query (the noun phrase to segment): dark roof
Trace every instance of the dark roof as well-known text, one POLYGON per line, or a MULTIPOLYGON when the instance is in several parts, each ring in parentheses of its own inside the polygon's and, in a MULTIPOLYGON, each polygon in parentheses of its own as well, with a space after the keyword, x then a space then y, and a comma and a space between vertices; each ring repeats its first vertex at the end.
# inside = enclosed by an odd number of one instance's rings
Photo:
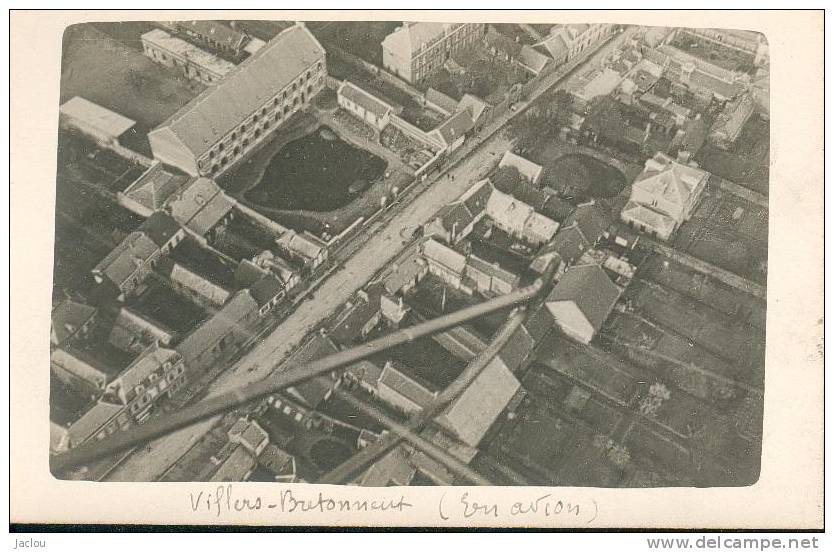
POLYGON ((360 334, 363 327, 380 312, 380 306, 381 288, 372 286, 366 290, 367 300, 361 296, 357 296, 356 302, 339 317, 336 324, 328 333, 336 342, 345 345, 352 344, 360 334))
POLYGON ((281 32, 217 83, 206 90, 187 104, 151 133, 169 131, 196 157, 200 157, 247 118, 310 67, 325 56, 325 50, 305 26, 298 24, 281 32))
POLYGON ((543 304, 530 312, 523 323, 523 325, 533 340, 537 342, 546 336, 550 328, 547 311, 543 304))
POLYGON ((260 308, 261 307, 273 300, 277 296, 285 291, 284 286, 280 280, 271 274, 266 274, 260 278, 257 282, 250 287, 249 292, 260 308))
POLYGON ((492 184, 488 181, 481 181, 484 183, 475 189, 475 187, 479 185, 477 182, 473 187, 475 190, 468 194, 463 201, 463 203, 471 214, 475 216, 484 210, 491 195, 493 190, 492 184))
POLYGON ((461 111, 453 115, 443 123, 436 129, 447 145, 450 144, 467 133, 475 126, 471 116, 468 111, 461 111))
POLYGON ((413 403, 423 408, 428 407, 434 400, 436 394, 395 366, 395 362, 388 362, 384 368, 378 382, 385 385, 398 393, 413 403))
POLYGON ((237 284, 244 288, 252 286, 269 273, 268 271, 262 268, 253 262, 247 259, 243 259, 238 265, 237 269, 235 271, 234 277, 237 284))
POLYGON ((611 219, 600 205, 595 203, 587 203, 578 206, 571 215, 566 218, 564 222, 564 226, 570 226, 576 224, 588 242, 593 243, 597 242, 603 235, 611 223, 611 219))
MULTIPOLYGON (((335 381, 327 375, 322 375, 290 388, 291 392, 306 403, 309 407, 314 408, 324 401, 331 389, 335 381)), ((330 339, 317 333, 316 336, 301 348, 292 358, 293 363, 298 365, 310 362, 338 352, 337 348, 330 339)))
POLYGON ((453 204, 446 206, 438 212, 438 217, 445 229, 451 232, 453 229, 458 232, 469 224, 474 218, 468 209, 462 204, 453 204))
POLYGON ((164 246, 181 228, 178 222, 170 215, 161 211, 157 211, 152 214, 141 226, 140 230, 152 241, 159 247, 164 246))
MULTIPOLYGON (((257 309, 257 304, 252 298, 248 291, 239 291, 219 310, 184 339, 176 348, 182 355, 187 365, 193 362, 221 335, 226 335, 232 329, 242 330, 246 327, 245 319, 257 309)), ((191 368, 198 368, 192 365, 191 368)))
POLYGON ((548 297, 547 302, 571 301, 577 306, 595 330, 599 330, 619 299, 621 291, 610 279, 599 265, 592 264, 572 267, 564 273, 548 297))
POLYGON ((552 243, 554 250, 558 252, 561 258, 567 262, 578 259, 584 251, 590 248, 591 244, 577 226, 564 226, 557 234, 552 243))
POLYGON ((513 333, 509 339, 499 352, 498 355, 510 371, 515 371, 521 366, 535 346, 535 342, 523 325, 520 325, 513 333))
POLYGON ((517 285, 520 279, 518 275, 501 267, 498 263, 490 263, 474 255, 470 255, 467 261, 467 269, 475 269, 492 277, 500 280, 513 286, 517 285))

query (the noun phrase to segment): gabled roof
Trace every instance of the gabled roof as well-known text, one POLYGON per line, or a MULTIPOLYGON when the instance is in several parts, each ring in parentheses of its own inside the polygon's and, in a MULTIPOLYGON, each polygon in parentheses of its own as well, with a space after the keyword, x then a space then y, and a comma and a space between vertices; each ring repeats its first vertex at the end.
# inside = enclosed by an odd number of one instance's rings
POLYGON ((567 38, 563 32, 556 32, 558 33, 548 36, 542 43, 542 45, 545 49, 555 60, 567 55, 570 49, 569 43, 572 42, 568 36, 567 38))
POLYGON ((179 223, 167 213, 160 211, 156 211, 141 225, 140 229, 157 247, 161 247, 168 243, 175 234, 181 230, 179 223))
POLYGON ((191 179, 168 198, 166 205, 173 218, 199 235, 203 236, 221 220, 233 209, 234 203, 222 191, 213 179, 202 177, 191 179))
POLYGON ((143 232, 136 231, 131 233, 102 260, 94 267, 94 272, 99 272, 105 276, 117 286, 123 285, 140 266, 159 250, 158 246, 143 232))
POLYGON ((102 400, 97 402, 79 419, 68 427, 69 446, 72 447, 78 446, 91 437, 116 416, 123 411, 124 406, 115 404, 102 400))
POLYGON ((206 90, 187 104, 151 133, 170 131, 195 158, 202 156, 217 142, 314 64, 325 57, 325 50, 303 24, 297 24, 280 33, 223 78, 220 82, 206 90))
POLYGON ((456 400, 451 404, 439 418, 440 424, 451 430, 465 443, 476 447, 488 430, 505 409, 520 388, 520 384, 500 358, 495 357, 456 400))
POLYGON ((461 99, 456 108, 457 111, 466 110, 474 122, 478 121, 488 106, 487 103, 476 96, 466 93, 461 99))
POLYGON ((410 484, 416 473, 416 468, 412 466, 409 460, 409 454, 403 445, 400 445, 371 466, 358 480, 359 485, 370 487, 381 487, 393 485, 406 486, 410 484))
POLYGON ((425 94, 426 101, 438 107, 448 114, 452 114, 457 110, 458 102, 454 99, 433 88, 430 87, 425 94))
POLYGON ((50 362, 51 366, 58 368, 83 379, 93 386, 103 389, 106 383, 107 378, 107 374, 72 353, 60 348, 55 348, 50 355, 50 362))
POLYGON ((463 275, 466 265, 466 258, 461 254, 433 239, 429 239, 423 245, 423 255, 429 260, 439 264, 459 275, 463 275))
POLYGON ((536 342, 528 332, 527 328, 520 324, 499 352, 498 356, 510 371, 515 372, 523 363, 534 347, 536 342))
POLYGON ((464 204, 469 212, 474 216, 481 212, 485 209, 494 188, 488 178, 476 183, 465 192, 457 201, 464 204))
POLYGON ((520 64, 532 72, 537 75, 544 69, 549 60, 546 56, 528 45, 523 45, 519 55, 519 60, 520 64))
POLYGON ((249 293, 244 289, 234 294, 223 306, 220 310, 209 318, 192 332, 177 346, 177 350, 182 354, 187 364, 192 360, 196 358, 220 336, 228 334, 231 327, 241 332, 246 326, 244 320, 258 310, 258 305, 249 293))
POLYGON ((628 201, 621 212, 621 216, 625 221, 637 223, 648 228, 654 229, 659 235, 668 236, 673 232, 676 226, 676 221, 670 216, 633 201, 628 201))
POLYGON ((376 364, 367 360, 363 360, 349 366, 345 371, 346 374, 349 374, 358 380, 375 387, 382 373, 382 369, 376 364))
POLYGON ((529 205, 516 199, 512 196, 504 193, 498 190, 494 190, 489 199, 486 209, 487 215, 497 223, 506 227, 511 228, 519 232, 523 231, 525 222, 535 210, 529 205))
POLYGON ((243 445, 252 451, 256 450, 269 440, 268 434, 256 421, 243 418, 239 418, 228 431, 228 436, 230 439, 238 438, 243 445))
POLYGON ((275 243, 307 259, 316 259, 326 248, 326 243, 312 234, 306 231, 300 233, 290 230, 282 234, 275 243))
POLYGON ((386 290, 390 294, 394 294, 401 290, 405 285, 413 281, 427 270, 425 260, 421 258, 414 252, 405 259, 397 263, 396 267, 386 274, 383 279, 383 284, 386 290))
POLYGON ((524 177, 531 183, 535 183, 539 178, 543 170, 542 166, 535 163, 508 150, 502 157, 498 167, 514 167, 524 177))
POLYGON ((469 255, 467 262, 467 270, 474 269, 506 283, 514 287, 518 285, 520 278, 518 275, 501 267, 496 263, 490 263, 474 255, 469 255))
POLYGON ((524 223, 523 234, 529 239, 534 239, 532 238, 547 240, 551 239, 557 232, 559 228, 558 223, 534 211, 527 218, 524 223))
POLYGON ((360 334, 363 328, 380 313, 380 300, 382 287, 379 283, 366 288, 365 293, 356 295, 356 300, 351 306, 341 313, 329 334, 335 341, 343 345, 347 345, 353 342, 360 334))
POLYGON ((165 51, 167 51, 186 59, 200 67, 212 72, 221 77, 225 75, 234 69, 235 65, 182 39, 172 35, 160 29, 154 29, 141 35, 141 39, 165 51))
POLYGON ((221 285, 214 282, 202 274, 194 271, 180 264, 169 258, 164 258, 159 261, 158 270, 169 277, 172 281, 177 283, 207 299, 216 305, 223 305, 230 295, 230 292, 221 285))
POLYGON ((454 114, 445 121, 432 132, 440 136, 446 144, 450 145, 470 131, 475 126, 471 116, 468 110, 459 112, 454 114))
POLYGON ((171 195, 189 180, 188 176, 168 171, 161 162, 156 162, 122 193, 152 211, 160 210, 171 195))
POLYGON ((96 314, 96 309, 92 306, 66 299, 53 309, 51 315, 51 342, 57 346, 73 335, 96 314))
MULTIPOLYGON (((300 399, 310 408, 315 408, 327 398, 327 397, 336 381, 327 375, 320 375, 288 389, 291 394, 300 399)), ((337 348, 330 339, 317 333, 314 338, 305 344, 292 358, 294 363, 301 364, 313 361, 338 352, 337 348)))
POLYGON ((378 385, 384 385, 396 392, 421 408, 427 408, 434 400, 437 395, 437 393, 430 390, 400 370, 396 368, 394 362, 387 362, 383 369, 378 381, 378 385))
POLYGON ((135 125, 134 121, 79 96, 75 96, 60 106, 60 114, 80 122, 107 136, 117 138, 135 125))
POLYGON ((121 398, 127 393, 141 383, 148 379, 150 375, 158 370, 167 362, 176 362, 180 355, 177 351, 159 346, 155 341, 151 346, 147 349, 125 369, 125 371, 107 385, 107 389, 120 394, 121 398))
POLYGON ((338 90, 338 94, 346 98, 369 112, 373 113, 376 117, 380 118, 394 110, 393 106, 371 94, 363 89, 350 82, 345 80, 338 90))
POLYGON ((601 238, 610 225, 611 219, 606 213, 601 206, 595 203, 586 203, 578 206, 565 220, 563 225, 566 227, 576 224, 586 240, 590 243, 595 243, 601 238))
POLYGON ((190 31, 224 46, 234 49, 238 49, 246 38, 246 35, 224 24, 217 21, 207 20, 193 20, 191 21, 185 21, 169 22, 168 25, 178 27, 184 30, 190 31))
POLYGON ((562 302, 573 302, 596 331, 600 329, 614 307, 622 292, 620 288, 614 284, 598 264, 571 267, 561 277, 546 300, 546 304, 562 302))
POLYGON ((257 464, 256 459, 243 446, 235 444, 228 444, 226 451, 227 456, 222 461, 210 480, 214 482, 236 482, 243 481, 254 468, 257 464))
POLYGON ((235 271, 235 280, 238 285, 248 288, 253 285, 269 273, 267 270, 259 266, 253 262, 247 259, 243 259, 238 265, 237 269, 235 271))

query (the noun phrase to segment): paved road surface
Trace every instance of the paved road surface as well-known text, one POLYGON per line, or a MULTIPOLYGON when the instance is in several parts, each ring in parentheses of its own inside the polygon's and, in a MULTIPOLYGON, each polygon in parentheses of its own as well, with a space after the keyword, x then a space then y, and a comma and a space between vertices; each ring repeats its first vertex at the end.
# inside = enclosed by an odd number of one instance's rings
MULTIPOLYGON (((388 263, 410 241, 400 235, 401 228, 413 228, 424 223, 440 208, 456 199, 477 180, 485 167, 491 165, 495 156, 507 151, 511 144, 498 132, 467 158, 451 169, 448 174, 432 185, 432 189, 420 195, 379 232, 372 237, 350 258, 344 263, 344 267, 327 279, 315 293, 315 299, 303 303, 261 343, 212 384, 207 396, 212 396, 264 378, 283 362, 313 328, 338 308, 376 272, 388 263)), ((163 437, 139 450, 110 473, 108 481, 154 481, 216 423, 216 417, 163 437)), ((614 39, 588 59, 592 63, 622 40, 622 36, 614 39)), ((558 87, 569 87, 580 72, 575 72, 565 79, 558 87)))

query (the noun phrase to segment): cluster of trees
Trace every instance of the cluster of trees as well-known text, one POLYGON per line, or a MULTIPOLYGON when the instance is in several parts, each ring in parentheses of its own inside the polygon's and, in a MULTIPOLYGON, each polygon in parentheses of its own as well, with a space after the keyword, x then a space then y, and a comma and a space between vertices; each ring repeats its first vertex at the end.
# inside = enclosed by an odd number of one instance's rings
POLYGON ((546 140, 556 139, 562 127, 570 125, 573 103, 573 97, 567 92, 561 89, 553 93, 549 93, 510 125, 509 130, 510 137, 516 141, 516 146, 521 155, 531 150, 546 140))

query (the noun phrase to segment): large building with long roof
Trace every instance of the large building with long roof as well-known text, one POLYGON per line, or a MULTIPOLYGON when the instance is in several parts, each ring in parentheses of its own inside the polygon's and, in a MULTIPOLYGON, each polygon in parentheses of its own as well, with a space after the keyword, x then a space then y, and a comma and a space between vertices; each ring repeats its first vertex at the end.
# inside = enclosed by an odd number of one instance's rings
POLYGON ((324 87, 326 74, 325 50, 303 23, 297 23, 276 36, 254 54, 227 74, 222 80, 199 95, 148 135, 154 157, 193 176, 216 176, 223 173, 253 151, 296 112, 308 105, 311 99, 324 87))

